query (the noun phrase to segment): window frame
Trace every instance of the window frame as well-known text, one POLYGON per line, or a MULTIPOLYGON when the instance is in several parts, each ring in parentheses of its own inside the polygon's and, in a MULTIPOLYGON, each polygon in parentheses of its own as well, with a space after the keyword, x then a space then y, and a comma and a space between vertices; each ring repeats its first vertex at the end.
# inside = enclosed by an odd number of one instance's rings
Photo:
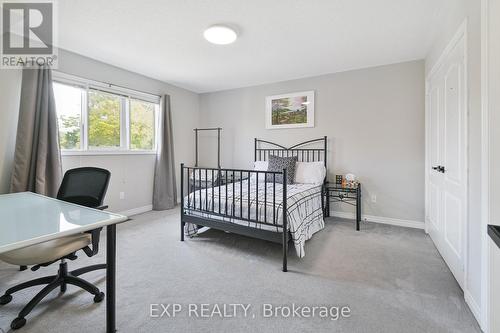
POLYGON ((132 154, 141 155, 156 154, 158 146, 158 137, 160 96, 146 93, 101 82, 86 79, 60 72, 53 71, 53 82, 71 86, 82 89, 84 93, 82 92, 80 128, 80 149, 61 149, 62 156, 89 155, 121 155, 132 154), (88 140, 89 110, 88 96, 90 90, 96 90, 106 94, 110 94, 121 97, 120 114, 120 147, 98 148, 90 148, 88 140), (155 105, 153 133, 154 141, 153 148, 150 150, 130 149, 130 143, 131 130, 130 121, 130 103, 131 99, 151 103, 155 105))

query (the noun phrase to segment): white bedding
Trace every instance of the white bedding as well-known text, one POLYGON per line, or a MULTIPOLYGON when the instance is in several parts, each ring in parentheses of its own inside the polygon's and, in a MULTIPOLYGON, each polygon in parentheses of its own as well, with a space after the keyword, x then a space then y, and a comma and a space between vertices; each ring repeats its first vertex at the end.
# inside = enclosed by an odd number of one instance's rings
MULTIPOLYGON (((283 186, 279 183, 275 184, 276 195, 274 199, 275 203, 273 206, 273 183, 266 183, 244 180, 245 181, 232 183, 218 187, 214 187, 212 197, 212 188, 197 190, 184 198, 184 208, 192 208, 195 203, 197 209, 207 211, 234 216, 234 218, 225 218, 205 212, 191 212, 191 214, 214 219, 221 219, 246 226, 273 231, 281 231, 282 219, 283 186), (262 222, 266 221, 275 225, 267 225, 238 219, 237 217, 255 219, 262 222), (263 204, 266 197, 267 205, 263 204), (255 211, 258 206, 258 212, 255 211)), ((287 184, 287 223, 298 257, 305 256, 304 245, 305 241, 311 238, 314 233, 324 228, 324 224, 321 197, 321 185, 307 184, 287 184)), ((185 232, 189 237, 197 233, 197 226, 186 223, 185 232)))

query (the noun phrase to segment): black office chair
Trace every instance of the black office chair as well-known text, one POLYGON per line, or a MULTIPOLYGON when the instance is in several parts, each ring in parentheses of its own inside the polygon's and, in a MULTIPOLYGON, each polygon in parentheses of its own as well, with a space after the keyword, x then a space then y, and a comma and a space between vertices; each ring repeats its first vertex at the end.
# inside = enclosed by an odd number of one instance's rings
MULTIPOLYGON (((23 267, 34 265, 30 269, 36 271, 41 267, 50 265, 60 260, 58 274, 40 278, 25 282, 10 288, 0 298, 0 305, 8 304, 12 299, 12 293, 37 285, 46 285, 20 312, 17 318, 12 321, 11 328, 17 329, 25 325, 26 317, 39 302, 53 290, 60 287, 61 292, 65 292, 68 284, 77 286, 94 295, 94 302, 101 302, 104 298, 104 293, 91 283, 78 277, 83 274, 92 271, 106 268, 106 264, 101 264, 84 267, 68 272, 66 259, 74 260, 78 258, 75 253, 79 250, 83 250, 88 257, 92 257, 98 253, 99 240, 102 227, 82 234, 69 236, 34 245, 4 253, 0 255, 0 260, 23 267)), ((58 199, 88 207, 104 210, 108 206, 103 206, 103 202, 110 179, 110 172, 104 169, 89 167, 68 170, 65 174, 57 195, 58 199)))

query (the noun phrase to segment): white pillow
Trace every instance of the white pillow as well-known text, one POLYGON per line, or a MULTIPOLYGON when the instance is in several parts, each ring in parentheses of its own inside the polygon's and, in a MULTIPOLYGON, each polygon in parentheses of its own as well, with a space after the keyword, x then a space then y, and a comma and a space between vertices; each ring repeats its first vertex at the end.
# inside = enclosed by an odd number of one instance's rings
POLYGON ((267 171, 268 169, 268 161, 255 161, 254 164, 254 170, 261 171, 267 171))
POLYGON ((322 184, 325 178, 326 174, 326 169, 323 162, 297 162, 296 165, 295 177, 294 181, 295 183, 310 184, 314 184, 318 185, 322 184))
MULTIPOLYGON (((254 169, 252 170, 261 171, 267 171, 268 169, 268 161, 255 161, 254 164, 254 169)), ((259 183, 261 182, 265 182, 266 175, 264 173, 260 173, 259 176, 259 183)), ((257 174, 253 173, 251 173, 251 181, 254 182, 256 181, 257 174)))

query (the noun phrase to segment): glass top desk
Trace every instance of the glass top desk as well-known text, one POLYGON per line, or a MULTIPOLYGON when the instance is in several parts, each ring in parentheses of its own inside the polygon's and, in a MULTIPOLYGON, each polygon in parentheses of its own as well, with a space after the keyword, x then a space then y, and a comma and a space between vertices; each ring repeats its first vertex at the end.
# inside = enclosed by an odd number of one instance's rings
POLYGON ((29 192, 0 195, 0 253, 6 252, 54 239, 103 227, 107 228, 106 275, 106 332, 115 332, 115 278, 116 266, 115 262, 116 252, 116 224, 127 220, 126 216, 120 215, 85 207, 69 203, 29 192))

